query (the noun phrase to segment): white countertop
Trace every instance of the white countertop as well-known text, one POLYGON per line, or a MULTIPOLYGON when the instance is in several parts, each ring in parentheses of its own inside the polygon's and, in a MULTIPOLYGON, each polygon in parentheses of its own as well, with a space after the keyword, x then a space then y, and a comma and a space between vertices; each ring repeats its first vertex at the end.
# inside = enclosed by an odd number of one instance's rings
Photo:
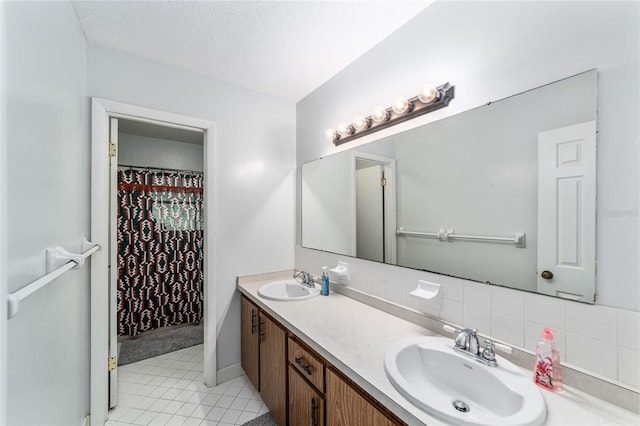
MULTIPOLYGON (((257 290, 262 284, 277 279, 290 278, 289 273, 272 273, 238 278, 238 289, 250 299, 290 330, 379 401, 410 425, 444 425, 445 423, 420 410, 403 397, 391 384, 385 374, 383 364, 386 351, 390 344, 398 340, 412 337, 438 334, 429 330, 334 292, 329 297, 319 296, 304 301, 284 302, 267 300, 257 296, 257 290)), ((547 405, 546 425, 640 425, 640 416, 572 388, 566 387, 560 393, 553 393, 540 389, 547 405)))

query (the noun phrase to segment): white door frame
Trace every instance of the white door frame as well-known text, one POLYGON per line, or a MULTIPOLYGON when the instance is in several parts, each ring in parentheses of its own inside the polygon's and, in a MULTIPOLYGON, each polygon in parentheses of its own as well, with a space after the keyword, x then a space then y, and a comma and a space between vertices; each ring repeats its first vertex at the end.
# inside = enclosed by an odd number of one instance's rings
MULTIPOLYGON (((109 183, 110 175, 108 149, 109 117, 118 117, 159 122, 174 127, 183 126, 204 130, 204 202, 203 206, 205 223, 204 242, 205 253, 204 264, 204 383, 208 386, 215 386, 217 377, 216 349, 217 321, 215 297, 216 285, 214 266, 215 252, 215 219, 216 208, 215 187, 216 132, 214 122, 99 98, 92 98, 91 145, 91 240, 108 248, 109 236, 109 183)), ((90 402, 91 424, 102 426, 108 417, 108 372, 107 368, 109 331, 109 274, 108 270, 109 250, 102 250, 93 254, 91 266, 91 337, 90 402)))
MULTIPOLYGON (((115 145, 115 152, 109 154, 109 201, 109 240, 108 244, 109 256, 109 265, 117 265, 117 229, 118 191, 117 187, 118 175, 119 125, 119 118, 114 117, 110 117, 108 125, 109 129, 109 143, 115 145)), ((110 360, 114 356, 117 364, 119 353, 118 352, 117 335, 118 325, 116 320, 113 319, 117 317, 117 291, 118 267, 109 268, 109 282, 108 286, 109 296, 108 305, 109 315, 108 356, 110 360)), ((117 395, 118 383, 117 381, 118 371, 117 365, 115 369, 109 371, 108 387, 109 385, 108 406, 109 410, 117 405, 117 395)))
MULTIPOLYGON (((6 186, 7 178, 6 174, 7 167, 6 114, 6 106, 4 95, 6 91, 5 83, 4 66, 0 66, 0 93, 2 93, 0 109, 0 304, 3 308, 3 312, 6 312, 8 287, 7 282, 7 259, 6 255, 7 251, 6 235, 7 227, 6 186)), ((7 379, 7 357, 8 353, 7 346, 7 323, 8 319, 6 314, 0 314, 0 375, 3 379, 0 382, 0 425, 6 424, 6 403, 7 379)), ((4 22, 5 16, 5 6, 4 2, 0 6, 0 22, 4 22)), ((4 46, 5 37, 3 35, 4 31, 0 31, 0 46, 4 46)))

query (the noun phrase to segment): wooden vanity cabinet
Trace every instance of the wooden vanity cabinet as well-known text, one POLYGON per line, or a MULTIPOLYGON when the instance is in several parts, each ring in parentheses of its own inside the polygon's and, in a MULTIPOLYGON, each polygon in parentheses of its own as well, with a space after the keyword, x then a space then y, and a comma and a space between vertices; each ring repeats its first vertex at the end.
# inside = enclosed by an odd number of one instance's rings
POLYGON ((293 334, 289 333, 288 344, 289 378, 289 425, 294 426, 300 425, 325 426, 376 426, 405 425, 391 413, 385 413, 384 408, 376 406, 373 398, 364 391, 344 377, 328 362, 314 351, 299 341, 293 334))
POLYGON ((288 341, 289 383, 288 389, 289 413, 289 425, 298 425, 325 426, 324 374, 325 366, 321 359, 304 347, 294 338, 290 335, 288 341))
POLYGON ((326 426, 380 426, 403 425, 404 423, 398 420, 392 420, 364 397, 362 393, 357 390, 344 380, 331 369, 327 369, 326 374, 326 426))
POLYGON ((286 373, 286 335, 284 330, 274 321, 262 313, 259 313, 259 335, 260 349, 259 353, 260 363, 260 394, 265 404, 269 409, 274 419, 279 426, 285 426, 287 423, 287 405, 286 373))
POLYGON ((250 301, 242 295, 241 300, 241 365, 250 380, 259 391, 262 399, 270 411, 278 426, 285 426, 287 422, 287 388, 286 334, 282 326, 269 317, 250 301))
POLYGON ((256 390, 260 390, 259 375, 259 350, 258 331, 259 309, 245 297, 241 296, 241 365, 247 376, 254 386, 256 390))
POLYGON ((261 397, 279 426, 289 425, 294 426, 375 426, 406 425, 402 421, 344 375, 329 362, 305 344, 295 335, 266 314, 245 296, 241 295, 241 359, 242 367, 253 384, 260 391, 261 397))

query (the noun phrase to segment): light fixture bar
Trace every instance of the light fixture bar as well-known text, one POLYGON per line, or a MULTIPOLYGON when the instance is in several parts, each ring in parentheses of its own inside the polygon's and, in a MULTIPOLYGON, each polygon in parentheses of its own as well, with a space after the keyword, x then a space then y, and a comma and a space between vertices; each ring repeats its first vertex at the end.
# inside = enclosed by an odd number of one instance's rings
MULTIPOLYGON (((332 137, 334 145, 339 145, 405 121, 430 112, 446 107, 455 96, 454 89, 456 87, 446 83, 436 88, 436 97, 432 101, 425 103, 418 96, 408 99, 408 105, 403 112, 396 112, 393 107, 386 108, 386 118, 373 117, 381 112, 379 110, 370 116, 363 118, 366 122, 367 126, 363 128, 349 124, 349 129, 350 133, 344 132, 334 132, 332 137)), ((396 110, 400 111, 399 104, 396 110)))

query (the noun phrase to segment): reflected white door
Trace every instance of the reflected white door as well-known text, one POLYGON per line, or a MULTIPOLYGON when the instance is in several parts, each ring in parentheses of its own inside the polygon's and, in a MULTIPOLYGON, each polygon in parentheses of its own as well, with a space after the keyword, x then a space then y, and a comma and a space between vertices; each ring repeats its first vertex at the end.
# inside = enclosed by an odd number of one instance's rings
POLYGON ((117 253, 117 206, 118 202, 117 187, 117 169, 118 161, 117 157, 118 139, 118 119, 111 117, 109 126, 110 148, 110 172, 109 233, 109 364, 109 408, 115 407, 117 403, 117 358, 118 354, 117 347, 117 282, 118 276, 117 253))
POLYGON ((538 245, 537 288, 540 293, 589 302, 595 302, 595 241, 596 153, 596 125, 595 120, 583 123, 542 132, 538 136, 539 153, 538 160, 538 245))
POLYGON ((353 175, 352 179, 355 232, 353 236, 357 257, 377 261, 394 264, 396 260, 396 201, 395 178, 395 159, 368 153, 356 151, 352 153, 353 163, 353 175))
POLYGON ((385 258, 384 232, 385 228, 384 217, 384 187, 382 183, 384 178, 384 169, 382 165, 356 159, 356 239, 357 243, 356 252, 357 257, 369 260, 384 262, 385 258), (367 165, 359 166, 362 162, 367 165))

